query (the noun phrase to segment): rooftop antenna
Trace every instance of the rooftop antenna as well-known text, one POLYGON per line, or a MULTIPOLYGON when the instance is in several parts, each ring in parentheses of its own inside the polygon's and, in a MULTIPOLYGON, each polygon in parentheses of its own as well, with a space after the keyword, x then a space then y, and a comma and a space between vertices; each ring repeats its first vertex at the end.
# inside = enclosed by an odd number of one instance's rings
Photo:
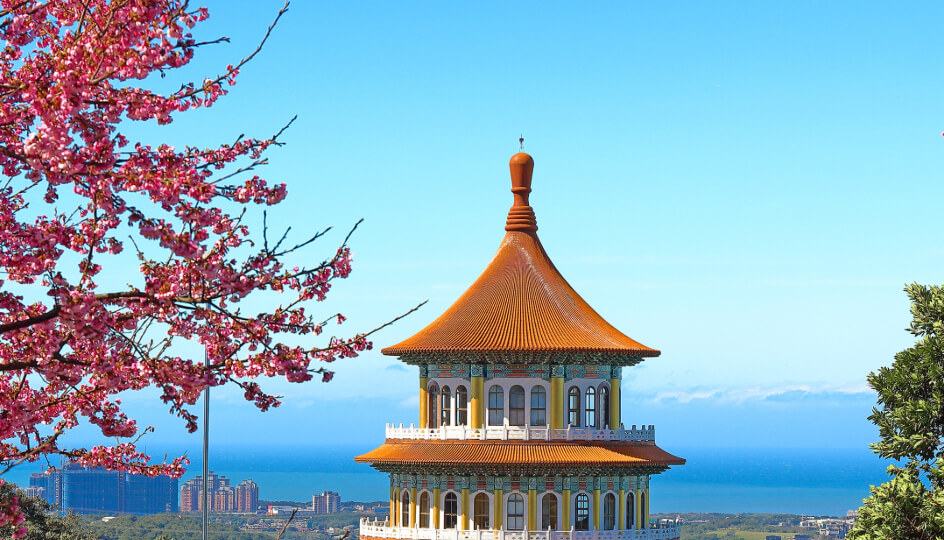
POLYGON ((523 134, 519 136, 519 149, 523 151, 523 149, 524 139, 523 134))

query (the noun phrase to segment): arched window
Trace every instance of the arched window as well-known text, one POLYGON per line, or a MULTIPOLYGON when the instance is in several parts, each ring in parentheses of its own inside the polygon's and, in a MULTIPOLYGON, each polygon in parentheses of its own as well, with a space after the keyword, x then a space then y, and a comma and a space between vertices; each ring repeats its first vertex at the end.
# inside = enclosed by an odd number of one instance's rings
POLYGON ((467 425, 468 421, 468 396, 466 386, 458 386, 456 390, 456 425, 462 426, 467 425))
POLYGON ((568 424, 575 427, 580 425, 580 393, 578 387, 571 387, 568 392, 568 424))
POLYGON ((575 502, 575 530, 585 531, 589 530, 590 520, 589 498, 586 493, 580 493, 576 495, 575 502))
POLYGON ((633 529, 635 525, 635 513, 634 494, 630 492, 626 494, 625 527, 627 529, 633 529))
POLYGON ((506 526, 508 530, 524 530, 524 500, 521 494, 517 493, 513 493, 508 497, 507 506, 507 515, 506 526))
POLYGON ((410 497, 408 491, 404 490, 401 497, 401 526, 406 527, 410 526, 410 497))
POLYGON ((611 530, 615 529, 615 511, 616 504, 615 495, 612 493, 608 493, 604 496, 603 507, 603 530, 611 530))
MULTIPOLYGON (((585 400, 585 427, 597 427, 596 418, 597 420, 596 411, 596 392, 594 387, 590 387, 586 389, 585 400)), ((446 391, 445 386, 442 391, 446 391)))
POLYGON ((509 394, 509 424, 513 426, 525 426, 525 393, 523 387, 516 385, 511 387, 509 394))
POLYGON ((543 386, 535 386, 531 392, 531 400, 530 423, 531 426, 546 426, 546 392, 543 386))
POLYGON ((489 497, 484 493, 477 493, 473 503, 474 529, 481 530, 486 530, 490 529, 489 509, 489 497))
POLYGON ((440 424, 443 426, 451 425, 451 392, 449 386, 443 386, 441 390, 441 417, 440 424))
POLYGON ((503 424, 504 414, 504 399, 503 390, 499 385, 495 385, 490 388, 488 396, 488 425, 493 426, 499 426, 503 424))
POLYGON ((443 527, 446 529, 455 529, 457 525, 457 518, 458 512, 457 497, 455 493, 450 492, 445 495, 444 502, 443 527))
POLYGON ((432 383, 429 388, 428 393, 428 407, 427 416, 428 428, 434 428, 438 427, 438 418, 439 392, 438 385, 432 383))
POLYGON ((605 386, 601 386, 599 390, 599 397, 600 411, 599 415, 601 420, 600 425, 601 428, 614 429, 614 427, 610 425, 610 401, 608 388, 605 386))
POLYGON ((551 493, 546 493, 542 499, 542 520, 541 524, 542 530, 557 530, 558 528, 557 497, 551 493))
POLYGON ((647 528, 647 519, 646 504, 647 494, 643 491, 640 495, 640 528, 647 528))
POLYGON ((429 496, 428 492, 423 492, 419 498, 419 521, 418 526, 421 528, 428 528, 430 525, 430 519, 429 496))

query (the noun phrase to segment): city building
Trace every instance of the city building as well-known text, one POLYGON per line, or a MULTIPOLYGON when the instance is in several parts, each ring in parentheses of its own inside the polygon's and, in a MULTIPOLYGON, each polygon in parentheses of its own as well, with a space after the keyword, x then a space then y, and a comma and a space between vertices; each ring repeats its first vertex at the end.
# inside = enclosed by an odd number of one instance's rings
POLYGON ((41 488, 43 491, 43 497, 51 508, 58 508, 61 500, 61 482, 62 476, 60 470, 52 468, 42 473, 34 473, 30 475, 29 488, 41 488))
POLYGON ((73 512, 81 514, 96 513, 120 513, 124 494, 124 479, 125 473, 120 471, 110 471, 100 467, 88 468, 72 463, 66 463, 62 469, 62 490, 61 509, 65 512, 73 512))
POLYGON ((126 513, 141 514, 151 514, 178 511, 178 480, 165 475, 150 477, 144 475, 128 474, 125 477, 125 497, 122 511, 126 513))
POLYGON ((311 507, 314 513, 319 514, 326 514, 335 513, 339 511, 341 499, 339 493, 331 491, 325 491, 318 495, 312 495, 312 505, 311 507))
POLYGON ((40 499, 45 501, 45 488, 38 486, 30 486, 23 490, 24 494, 28 497, 40 499))
MULTIPOLYGON (((167 512, 175 512, 177 508, 177 480, 164 475, 152 477, 127 473, 120 471, 110 471, 100 467, 88 468, 75 463, 65 463, 60 471, 45 475, 45 490, 48 501, 51 489, 54 497, 52 504, 63 512, 72 512, 82 514, 117 513, 148 514, 167 512)), ((32 485, 40 485, 43 480, 37 475, 33 475, 30 481, 32 485)))
POLYGON ((192 479, 185 482, 180 488, 179 507, 179 512, 196 512, 202 510, 201 488, 201 484, 192 479))
POLYGON ((650 523, 651 477, 685 461, 657 447, 653 425, 624 426, 620 406, 622 369, 659 355, 659 351, 628 337, 602 318, 561 276, 537 237, 537 222, 529 201, 534 160, 520 152, 511 158, 513 203, 504 228, 506 233, 493 260, 464 294, 438 318, 411 337, 382 351, 418 368, 419 416, 418 427, 387 426, 385 443, 355 459, 390 475, 390 514, 386 521, 361 519, 360 536, 363 540, 455 538, 458 530, 479 531, 479 539, 496 540, 509 531, 540 531, 555 539, 578 540, 605 537, 612 540, 678 539, 679 525, 650 523))
MULTIPOLYGON (((258 486, 250 480, 244 481, 234 488, 227 477, 211 472, 207 475, 208 481, 210 511, 218 513, 255 512, 258 505, 258 486)), ((179 506, 180 512, 201 512, 203 508, 203 476, 198 476, 184 483, 180 489, 179 506)))
POLYGON ((257 484, 251 480, 244 480, 237 485, 236 492, 236 511, 240 513, 255 513, 259 504, 259 490, 257 484))

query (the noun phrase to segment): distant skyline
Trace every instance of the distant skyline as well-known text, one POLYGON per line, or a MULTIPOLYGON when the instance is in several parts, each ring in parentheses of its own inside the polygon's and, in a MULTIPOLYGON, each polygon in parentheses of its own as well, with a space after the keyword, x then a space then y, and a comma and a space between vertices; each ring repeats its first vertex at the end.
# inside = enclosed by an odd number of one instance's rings
MULTIPOLYGON (((865 446, 875 435, 865 419, 874 401, 864 377, 911 343, 905 282, 940 283, 944 257, 936 202, 944 196, 944 106, 939 31, 944 5, 930 2, 898 6, 868 2, 805 2, 750 4, 734 1, 661 5, 535 3, 454 5, 368 3, 351 5, 295 2, 261 54, 243 70, 237 86, 213 108, 184 116, 167 128, 141 127, 148 140, 197 145, 230 140, 240 133, 268 135, 297 113, 299 117, 262 173, 289 184, 289 200, 270 210, 270 224, 291 226, 298 235, 334 224, 336 232, 306 254, 321 259, 359 217, 367 218, 353 239, 354 271, 318 309, 348 314, 347 331, 372 328, 428 298, 420 312, 374 336, 375 350, 340 364, 331 384, 264 384, 287 397, 285 407, 261 416, 240 399, 239 389, 214 390, 212 437, 217 444, 377 444, 379 423, 416 421, 416 371, 380 354, 379 349, 411 334, 440 314, 477 277, 497 248, 510 199, 507 163, 521 133, 536 162, 532 200, 544 245, 564 276, 613 325, 663 354, 624 371, 624 416, 627 424, 655 423, 665 447, 698 445, 865 446)), ((211 2, 211 18, 196 37, 231 36, 232 44, 201 48, 187 73, 199 79, 248 53, 282 2, 211 2)), ((151 392, 125 398, 143 424, 156 423, 160 430, 146 439, 162 448, 191 439, 151 392)))

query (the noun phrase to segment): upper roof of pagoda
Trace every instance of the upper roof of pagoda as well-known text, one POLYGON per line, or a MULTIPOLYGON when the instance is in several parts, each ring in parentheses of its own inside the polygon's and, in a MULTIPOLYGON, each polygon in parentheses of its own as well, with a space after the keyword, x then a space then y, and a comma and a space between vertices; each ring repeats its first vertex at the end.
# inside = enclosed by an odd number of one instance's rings
POLYGON ((511 157, 510 164, 514 201, 507 218, 504 237, 495 257, 478 278, 443 314, 410 338, 382 350, 383 354, 407 357, 436 355, 458 356, 462 353, 480 353, 499 358, 512 354, 524 362, 541 361, 551 356, 534 353, 594 353, 621 363, 634 363, 644 357, 659 356, 659 351, 642 344, 619 331, 596 312, 570 285, 559 272, 545 251, 538 237, 535 215, 528 203, 534 162, 530 155, 522 152, 511 157))

